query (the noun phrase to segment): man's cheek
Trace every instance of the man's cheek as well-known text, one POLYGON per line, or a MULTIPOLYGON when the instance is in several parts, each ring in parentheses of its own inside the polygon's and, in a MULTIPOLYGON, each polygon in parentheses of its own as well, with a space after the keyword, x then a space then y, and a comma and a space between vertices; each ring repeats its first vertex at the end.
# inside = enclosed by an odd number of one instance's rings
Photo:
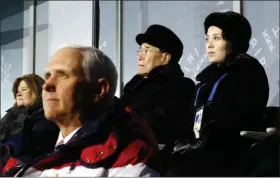
POLYGON ((146 70, 149 72, 151 70, 152 64, 150 62, 146 64, 146 70))

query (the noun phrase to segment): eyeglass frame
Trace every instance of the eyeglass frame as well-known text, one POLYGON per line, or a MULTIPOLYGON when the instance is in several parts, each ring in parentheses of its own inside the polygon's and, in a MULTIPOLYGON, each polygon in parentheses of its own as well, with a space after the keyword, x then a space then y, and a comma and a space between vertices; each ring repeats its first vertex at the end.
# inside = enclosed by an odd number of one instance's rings
POLYGON ((139 56, 142 54, 146 56, 147 55, 149 55, 153 53, 154 52, 158 52, 162 53, 162 51, 155 50, 151 49, 143 49, 139 48, 136 52, 136 55, 139 56), (144 52, 146 53, 143 53, 144 52))

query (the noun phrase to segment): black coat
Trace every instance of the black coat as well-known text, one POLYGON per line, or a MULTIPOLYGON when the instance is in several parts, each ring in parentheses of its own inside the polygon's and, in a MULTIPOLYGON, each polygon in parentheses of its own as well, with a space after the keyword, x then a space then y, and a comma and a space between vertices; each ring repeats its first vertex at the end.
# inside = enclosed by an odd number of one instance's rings
POLYGON ((124 94, 121 98, 122 102, 127 106, 129 106, 132 110, 148 120, 155 134, 158 143, 166 145, 166 150, 172 151, 171 150, 176 139, 186 134, 193 137, 192 128, 194 109, 193 105, 195 85, 191 79, 183 77, 185 76, 178 64, 171 64, 164 66, 160 66, 154 69, 148 74, 147 78, 145 78, 140 75, 136 75, 128 82, 124 88, 124 94))
POLYGON ((254 58, 246 54, 242 54, 230 59, 231 62, 224 65, 217 66, 216 64, 212 64, 204 69, 196 78, 199 82, 195 90, 201 89, 197 98, 196 109, 200 109, 203 104, 204 108, 202 123, 200 134, 200 139, 194 140, 194 144, 185 144, 190 151, 181 158, 177 165, 168 171, 167 176, 230 176, 235 175, 235 171, 242 158, 252 144, 252 140, 247 139, 240 136, 240 131, 245 130, 249 130, 256 131, 260 130, 264 131, 265 127, 264 116, 269 94, 269 89, 268 80, 263 66, 254 58), (211 91, 217 80, 226 73, 228 74, 221 80, 211 103, 207 101, 211 91))
POLYGON ((10 136, 15 135, 22 131, 24 127, 26 131, 27 130, 32 130, 32 128, 37 121, 45 119, 43 111, 42 104, 34 104, 36 105, 28 106, 12 107, 6 111, 7 113, 0 121, 0 140, 1 142, 5 142, 10 136))
POLYGON ((200 90, 198 97, 196 110, 203 105, 205 106, 203 114, 201 138, 206 138, 205 148, 194 153, 189 153, 193 156, 184 167, 191 165, 196 168, 192 170, 199 169, 190 176, 229 176, 238 162, 239 162, 243 154, 249 149, 252 141, 240 136, 240 131, 245 130, 264 131, 264 115, 269 95, 269 89, 268 80, 263 66, 254 58, 246 54, 237 55, 229 64, 219 66, 212 64, 206 68, 195 78, 200 82, 197 86, 200 90), (215 83, 220 77, 227 73, 227 74, 220 82, 218 86, 212 102, 207 106, 207 101, 211 91, 215 83), (198 162, 195 165, 193 161, 198 162), (214 123, 208 125, 209 122, 214 123))
MULTIPOLYGON (((58 136, 59 130, 58 126, 51 121, 46 120, 43 109, 42 104, 36 104, 31 106, 25 107, 14 107, 8 110, 7 109, 7 113, 0 122, 0 130, 1 144, 10 145, 22 145, 21 147, 17 147, 17 149, 11 149, 10 152, 15 157, 19 156, 22 154, 28 154, 33 156, 33 158, 39 156, 45 152, 53 149, 56 142, 58 136)), ((5 156, 10 157, 9 156, 10 153, 5 153, 5 149, 1 146, 1 161, 5 163, 5 156)))
MULTIPOLYGON (((197 90, 201 85, 206 84, 200 90, 197 102, 197 109, 202 105, 205 105, 215 82, 224 74, 228 73, 221 81, 214 96, 212 103, 204 112, 204 115, 201 127, 212 120, 216 121, 215 128, 217 138, 221 139, 228 140, 227 136, 231 136, 240 141, 239 132, 243 130, 254 130, 256 131, 264 129, 262 126, 266 107, 269 95, 269 89, 268 80, 263 66, 254 58, 246 54, 237 56, 233 62, 227 65, 218 67, 217 65, 210 65, 197 76, 197 80, 201 82, 197 86, 197 90)), ((237 145, 234 142, 233 145, 237 145)), ((232 143, 233 140, 229 141, 232 143)))

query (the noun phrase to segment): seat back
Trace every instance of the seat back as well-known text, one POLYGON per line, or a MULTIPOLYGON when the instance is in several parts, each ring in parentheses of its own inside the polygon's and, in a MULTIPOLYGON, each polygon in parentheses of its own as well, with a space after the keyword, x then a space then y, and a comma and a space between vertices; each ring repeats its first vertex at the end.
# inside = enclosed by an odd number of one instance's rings
POLYGON ((257 140, 252 146, 250 150, 245 154, 245 158, 241 161, 240 165, 236 171, 238 177, 239 176, 261 177, 266 176, 280 176, 279 165, 279 141, 280 137, 279 130, 280 132, 279 125, 279 114, 280 108, 273 106, 271 107, 267 107, 264 119, 266 128, 266 132, 244 131, 240 132, 240 135, 246 137, 251 138, 257 140))
POLYGON ((278 128, 276 129, 279 130, 279 124, 280 114, 279 116, 280 107, 276 106, 270 106, 266 108, 265 119, 265 124, 267 128, 272 127, 278 128))

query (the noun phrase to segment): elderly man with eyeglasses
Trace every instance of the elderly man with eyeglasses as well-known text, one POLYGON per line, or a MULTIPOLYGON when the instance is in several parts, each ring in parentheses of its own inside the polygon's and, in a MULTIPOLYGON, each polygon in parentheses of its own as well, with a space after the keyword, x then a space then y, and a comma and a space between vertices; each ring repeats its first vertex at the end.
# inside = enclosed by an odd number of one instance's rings
POLYGON ((138 114, 142 117, 147 120, 154 132, 158 143, 158 147, 162 156, 163 162, 167 168, 172 164, 172 160, 171 153, 175 140, 183 136, 193 137, 192 129, 193 115, 193 105, 195 85, 191 79, 185 77, 178 63, 183 53, 183 44, 176 34, 166 27, 161 25, 156 24, 150 26, 145 33, 136 35, 136 41, 140 46, 137 52, 138 62, 138 73, 125 85, 123 94, 121 97, 122 102, 126 105, 128 110, 138 114))

